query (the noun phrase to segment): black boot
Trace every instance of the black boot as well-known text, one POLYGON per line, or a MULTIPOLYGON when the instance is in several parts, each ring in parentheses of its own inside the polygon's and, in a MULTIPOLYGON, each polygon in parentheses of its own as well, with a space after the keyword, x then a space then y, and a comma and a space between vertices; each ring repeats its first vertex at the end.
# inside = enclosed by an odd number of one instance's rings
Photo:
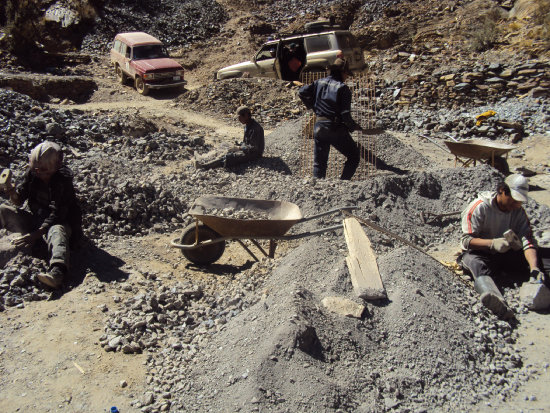
POLYGON ((503 320, 509 320, 514 318, 514 313, 508 306, 493 280, 490 276, 481 276, 475 279, 474 288, 480 295, 481 301, 484 306, 489 309, 498 317, 503 320))

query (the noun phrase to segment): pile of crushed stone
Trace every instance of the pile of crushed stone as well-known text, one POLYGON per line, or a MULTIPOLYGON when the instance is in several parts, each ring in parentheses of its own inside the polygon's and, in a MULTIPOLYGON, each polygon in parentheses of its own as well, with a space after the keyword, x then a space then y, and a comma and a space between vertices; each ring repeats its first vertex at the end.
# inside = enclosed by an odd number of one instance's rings
POLYGON ((166 163, 189 159, 197 148, 204 149, 204 132, 188 128, 180 135, 159 130, 157 126, 140 116, 104 113, 90 114, 77 110, 53 109, 16 92, 0 89, 0 100, 3 108, 0 112, 0 125, 6 134, 1 143, 0 168, 12 168, 16 180, 23 174, 28 162, 28 156, 33 147, 45 140, 51 140, 60 144, 64 151, 65 161, 74 173, 74 183, 83 209, 85 234, 89 237, 97 240, 113 235, 139 235, 147 232, 155 227, 176 229, 171 220, 185 211, 186 207, 166 188, 154 183, 153 169, 166 163))
POLYGON ((380 272, 388 292, 388 301, 368 303, 364 319, 347 318, 331 313, 320 305, 323 297, 336 295, 355 299, 344 262, 345 244, 341 235, 326 238, 307 241, 283 258, 279 259, 273 271, 266 276, 260 292, 256 292, 257 302, 226 323, 217 323, 218 318, 213 318, 215 331, 190 361, 186 347, 181 350, 166 348, 154 358, 154 375, 152 387, 160 390, 155 396, 154 409, 166 402, 167 391, 173 410, 185 409, 203 411, 261 411, 265 409, 276 411, 419 411, 445 407, 454 410, 466 410, 479 401, 492 396, 508 397, 528 375, 521 367, 521 358, 513 347, 516 334, 507 323, 496 321, 477 303, 476 293, 435 261, 408 248, 399 248, 379 257, 380 272))
MULTIPOLYGON (((306 241, 288 255, 258 263, 229 282, 214 278, 200 286, 204 294, 180 314, 176 303, 168 299, 164 304, 172 315, 161 319, 148 301, 155 297, 138 295, 116 310, 115 320, 109 313, 103 342, 110 351, 132 351, 131 343, 138 343, 140 351, 149 352, 146 395, 135 399, 132 405, 145 411, 194 409, 200 411, 246 410, 303 411, 377 411, 396 409, 424 411, 436 406, 458 410, 471 408, 475 403, 498 395, 505 399, 532 375, 513 346, 516 336, 508 324, 499 322, 481 306, 473 289, 434 260, 367 228, 389 296, 388 302, 366 304, 367 312, 362 320, 341 318, 322 309, 322 298, 337 295, 355 300, 344 259, 347 249, 342 233, 327 234, 306 241), (131 328, 148 316, 155 320, 151 332, 131 328), (157 341, 150 346, 139 344, 139 337, 155 333, 157 341)), ((458 216, 424 223, 419 212, 442 214, 462 209, 479 191, 493 189, 502 176, 489 166, 410 172, 407 176, 379 175, 366 182, 346 182, 295 177, 300 165, 295 156, 300 122, 288 122, 268 136, 266 158, 235 170, 189 171, 192 188, 182 179, 170 181, 174 192, 185 197, 210 193, 226 196, 286 200, 300 205, 305 217, 343 205, 358 205, 357 215, 369 219, 428 250, 454 239, 458 245, 460 233, 458 216), (276 169, 276 159, 288 159, 287 170, 276 169)), ((550 210, 531 201, 526 208, 535 226, 550 222, 550 210)), ((338 223, 340 217, 328 217, 290 229, 292 233, 338 223)), ((424 158, 404 145, 395 145, 395 153, 409 153, 411 166, 423 165, 424 158)), ((161 281, 150 281, 151 289, 161 281)))
MULTIPOLYGON (((496 396, 505 399, 532 375, 513 346, 517 335, 508 324, 498 321, 481 306, 471 286, 429 257, 418 253, 379 233, 366 229, 378 257, 379 267, 390 299, 386 302, 368 304, 363 320, 342 318, 322 309, 321 300, 327 296, 342 296, 355 300, 345 263, 347 247, 341 233, 327 234, 306 241, 290 253, 273 261, 264 261, 237 275, 233 282, 212 279, 200 287, 204 294, 175 320, 167 316, 154 346, 139 349, 149 352, 147 381, 150 387, 144 396, 133 400, 132 405, 145 411, 174 410, 222 411, 228 409, 250 411, 380 411, 394 409, 426 411, 435 406, 457 410, 470 408, 477 402, 496 396)), ((300 127, 300 122, 288 122, 268 136, 266 158, 235 170, 190 171, 196 194, 212 193, 225 196, 286 200, 298 204, 306 216, 344 205, 358 205, 357 215, 371 220, 428 250, 455 238, 457 245, 460 233, 458 216, 426 223, 420 219, 420 211, 440 214, 462 209, 479 191, 493 189, 502 176, 489 166, 412 172, 405 176, 379 175, 366 182, 346 182, 295 177, 300 164, 292 155, 299 139, 295 133, 300 127), (277 157, 289 160, 284 171, 275 167, 277 157)), ((147 297, 137 296, 127 302, 116 313, 120 326, 131 326, 156 312, 148 309, 147 297)), ((135 332, 130 329, 115 329, 109 316, 103 341, 119 345, 114 351, 123 351, 122 343, 135 341, 135 332)), ((531 201, 526 207, 536 227, 550 222, 550 210, 531 201)), ((291 233, 339 223, 340 217, 327 217, 291 229, 291 233)), ((172 182, 172 190, 178 194, 193 194, 183 181, 172 182)), ((412 152, 410 147, 396 145, 395 151, 412 152)), ((423 156, 412 154, 409 160, 423 162, 423 156)))
POLYGON ((158 38, 168 46, 175 46, 188 45, 195 42, 207 39, 217 34, 225 21, 228 19, 223 7, 217 2, 212 0, 186 0, 182 1, 166 0, 153 0, 146 3, 134 0, 114 1, 108 0, 104 3, 90 33, 85 36, 82 45, 83 51, 105 52, 117 33, 121 32, 144 31, 158 38))
POLYGON ((481 401, 496 397, 505 400, 535 373, 527 366, 523 366, 520 354, 514 345, 518 335, 509 324, 497 320, 482 306, 473 288, 436 261, 408 247, 399 247, 378 255, 378 263, 389 300, 365 303, 355 297, 344 259, 347 249, 342 233, 338 233, 307 240, 286 255, 272 260, 263 260, 232 278, 214 277, 198 285, 165 287, 166 281, 146 273, 139 281, 141 290, 158 292, 138 293, 107 313, 105 332, 101 339, 106 351, 147 352, 147 392, 132 401, 133 406, 147 412, 171 410, 222 411, 388 411, 428 411, 434 408, 468 410, 481 401), (361 319, 344 317, 330 312, 321 303, 322 298, 335 296, 347 298, 367 307, 361 319))
MULTIPOLYGON (((45 139, 51 139, 63 145, 66 162, 75 174, 75 184, 82 208, 85 235, 100 248, 118 237, 144 236, 150 233, 170 233, 194 222, 187 212, 196 198, 208 194, 260 199, 287 200, 300 206, 305 216, 349 205, 359 206, 358 214, 422 247, 433 249, 451 237, 459 238, 459 224, 456 218, 447 218, 428 223, 421 221, 421 213, 437 215, 461 210, 479 190, 493 189, 500 175, 487 165, 481 174, 462 168, 439 171, 427 171, 429 164, 423 156, 390 134, 377 136, 377 155, 386 163, 409 170, 407 175, 380 174, 368 181, 345 182, 315 179, 302 176, 299 148, 301 141, 302 119, 286 122, 266 137, 266 151, 263 159, 230 169, 196 170, 188 160, 194 152, 205 152, 212 148, 204 144, 204 132, 188 128, 180 135, 158 130, 155 125, 136 115, 127 116, 105 113, 88 114, 77 110, 53 109, 15 92, 0 90, 0 98, 6 111, 0 111, 0 122, 7 132, 6 137, 0 144, 3 150, 0 167, 11 167, 17 178, 22 174, 31 148, 45 139), (159 167, 178 165, 173 173, 159 173, 159 167)), ((4 276, 2 297, 10 297, 5 304, 18 305, 24 300, 46 298, 39 293, 31 262, 23 263, 28 278, 13 278, 6 269, 0 271, 4 276)), ((536 229, 548 221, 546 209, 532 202, 526 206, 536 229)), ((395 247, 395 243, 381 234, 368 230, 378 252, 386 252, 395 247)), ((318 225, 331 224, 331 217, 319 219, 318 225)), ((317 223, 309 222, 303 225, 305 230, 314 229, 317 223)))
POLYGON ((178 105, 215 116, 221 116, 228 121, 234 123, 236 118, 235 111, 240 105, 247 105, 252 110, 253 116, 265 129, 270 129, 288 120, 297 119, 306 108, 296 95, 297 90, 296 86, 289 86, 289 82, 274 79, 256 78, 240 78, 217 81, 187 92, 176 99, 178 105))

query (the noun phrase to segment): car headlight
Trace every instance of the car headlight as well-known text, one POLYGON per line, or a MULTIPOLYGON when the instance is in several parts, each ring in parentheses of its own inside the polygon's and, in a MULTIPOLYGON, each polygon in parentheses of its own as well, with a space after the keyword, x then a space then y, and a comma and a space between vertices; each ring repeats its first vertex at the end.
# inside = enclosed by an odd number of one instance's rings
POLYGON ((146 79, 152 79, 156 76, 155 75, 154 73, 147 73, 143 75, 143 78, 146 79))
POLYGON ((184 74, 184 70, 177 70, 176 73, 176 75, 183 76, 184 74))

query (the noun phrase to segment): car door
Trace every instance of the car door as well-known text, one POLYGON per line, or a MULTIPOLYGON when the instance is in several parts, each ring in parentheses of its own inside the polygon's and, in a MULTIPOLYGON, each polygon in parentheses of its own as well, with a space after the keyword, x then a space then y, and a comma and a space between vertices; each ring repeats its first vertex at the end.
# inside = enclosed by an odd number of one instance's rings
POLYGON ((264 44, 254 57, 254 63, 256 67, 256 72, 253 76, 262 77, 276 78, 276 73, 274 68, 276 55, 276 44, 264 44))
POLYGON ((130 64, 131 56, 131 49, 127 44, 123 43, 122 42, 121 49, 121 54, 122 64, 121 66, 126 74, 133 78, 135 74, 135 70, 133 68, 130 64))
POLYGON ((110 59, 112 64, 121 64, 122 58, 120 51, 121 45, 121 41, 115 39, 113 46, 110 52, 110 59))
POLYGON ((336 33, 335 38, 338 45, 334 45, 343 52, 345 57, 349 61, 350 69, 355 70, 359 70, 363 69, 366 65, 364 61, 362 49, 355 38, 351 33, 336 33))
POLYGON ((282 72, 281 68, 283 55, 283 49, 284 47, 282 41, 279 41, 277 45, 276 56, 276 57, 274 65, 274 69, 276 76, 276 78, 281 79, 282 79, 282 72))
POLYGON ((304 42, 307 53, 307 70, 314 70, 323 71, 326 69, 327 65, 332 63, 336 57, 337 50, 332 43, 330 33, 324 33, 322 34, 317 34, 306 37, 304 42))

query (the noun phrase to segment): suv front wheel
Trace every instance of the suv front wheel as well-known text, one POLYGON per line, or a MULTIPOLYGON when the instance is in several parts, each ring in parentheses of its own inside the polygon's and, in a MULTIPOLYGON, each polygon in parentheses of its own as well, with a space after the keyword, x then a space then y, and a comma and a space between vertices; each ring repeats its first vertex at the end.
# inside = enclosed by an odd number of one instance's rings
POLYGON ((135 87, 139 94, 140 93, 142 95, 147 95, 149 92, 149 88, 142 78, 138 76, 138 77, 135 78, 135 87))
POLYGON ((115 69, 116 76, 118 83, 123 84, 125 84, 127 79, 126 75, 123 72, 120 66, 116 64, 115 69))

